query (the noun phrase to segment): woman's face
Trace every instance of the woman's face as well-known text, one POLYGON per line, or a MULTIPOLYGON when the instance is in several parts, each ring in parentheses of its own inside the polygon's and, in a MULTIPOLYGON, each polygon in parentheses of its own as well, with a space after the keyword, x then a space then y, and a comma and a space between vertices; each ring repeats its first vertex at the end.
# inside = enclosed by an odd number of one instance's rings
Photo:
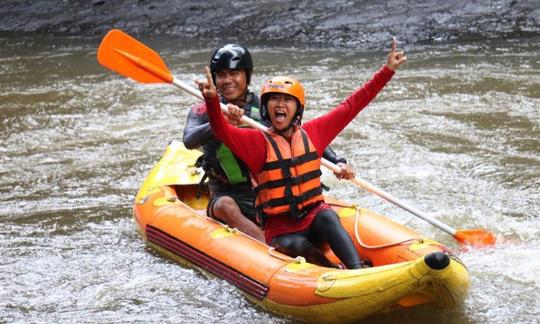
POLYGON ((295 97, 287 94, 275 93, 270 93, 268 96, 267 106, 268 112, 272 125, 275 130, 280 130, 287 129, 296 114, 298 108, 297 101, 295 97))

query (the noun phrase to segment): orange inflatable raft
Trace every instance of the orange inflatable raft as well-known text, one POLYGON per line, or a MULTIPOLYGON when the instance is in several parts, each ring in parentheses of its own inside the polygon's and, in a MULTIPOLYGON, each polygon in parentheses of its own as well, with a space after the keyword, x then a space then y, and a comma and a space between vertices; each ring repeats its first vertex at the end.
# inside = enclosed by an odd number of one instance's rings
MULTIPOLYGON (((193 165, 200 153, 185 149, 182 143, 173 141, 168 147, 163 157, 152 170, 138 192, 134 206, 134 214, 140 233, 149 246, 184 265, 194 267, 228 281, 242 291, 250 300, 264 309, 301 320, 317 322, 349 322, 399 307, 409 307, 425 304, 446 308, 454 307, 463 301, 468 291, 470 279, 467 269, 461 261, 450 253, 446 247, 386 218, 365 209, 327 197, 327 201, 333 206, 352 238, 361 257, 372 262, 374 267, 356 270, 341 270, 308 263, 301 257, 293 258, 286 256, 238 231, 205 216, 207 197, 199 195, 198 183, 203 174, 193 165)), ((326 253, 333 261, 338 260, 327 247, 326 253)))

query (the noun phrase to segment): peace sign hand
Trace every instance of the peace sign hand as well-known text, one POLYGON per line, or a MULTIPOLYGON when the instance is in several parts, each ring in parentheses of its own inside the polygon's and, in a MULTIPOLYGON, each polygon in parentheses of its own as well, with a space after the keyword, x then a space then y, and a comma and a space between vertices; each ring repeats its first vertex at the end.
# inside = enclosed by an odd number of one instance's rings
POLYGON ((208 66, 205 67, 206 81, 194 80, 205 99, 212 99, 218 96, 218 94, 215 86, 213 82, 210 70, 208 66))
POLYGON ((397 42, 395 37, 393 37, 392 46, 391 51, 389 52, 386 65, 390 70, 395 71, 402 63, 406 62, 407 58, 404 53, 404 51, 396 51, 397 46, 397 42))

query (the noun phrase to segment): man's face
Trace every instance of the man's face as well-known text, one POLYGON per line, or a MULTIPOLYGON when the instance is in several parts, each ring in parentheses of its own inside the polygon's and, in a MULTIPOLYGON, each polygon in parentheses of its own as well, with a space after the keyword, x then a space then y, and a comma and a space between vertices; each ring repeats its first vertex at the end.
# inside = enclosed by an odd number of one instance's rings
POLYGON ((247 92, 247 75, 245 70, 233 70, 225 69, 217 72, 216 75, 216 88, 224 98, 228 101, 233 101, 239 99, 245 99, 244 97, 247 92))

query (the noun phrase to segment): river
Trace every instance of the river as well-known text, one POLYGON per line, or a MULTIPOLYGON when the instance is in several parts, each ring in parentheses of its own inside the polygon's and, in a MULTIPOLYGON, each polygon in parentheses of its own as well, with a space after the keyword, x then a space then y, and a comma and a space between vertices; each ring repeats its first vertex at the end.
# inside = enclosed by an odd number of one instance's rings
MULTIPOLYGON (((140 183, 172 139, 180 139, 188 109, 196 100, 167 85, 142 85, 118 76, 98 64, 95 57, 99 39, 77 37, 0 35, 0 203, 0 322, 13 323, 211 322, 218 323, 289 323, 288 319, 254 308, 235 288, 224 281, 175 264, 145 248, 132 220, 132 204, 140 183)), ((451 247, 467 265, 472 278, 471 292, 462 306, 447 311, 425 307, 396 311, 369 319, 373 323, 535 323, 539 319, 540 274, 540 37, 533 38, 474 40, 426 45, 402 45, 410 59, 378 97, 335 141, 332 146, 349 160, 360 176, 436 218, 458 229, 483 228, 498 235, 500 243, 493 248, 462 251, 450 236, 406 212, 326 173, 323 180, 332 187, 330 193, 385 215, 451 247)), ((303 82, 307 92, 306 119, 312 118, 339 103, 384 63, 387 49, 373 51, 249 43, 256 65, 252 88, 258 90, 266 76, 289 73, 303 82)), ((162 55, 176 78, 190 82, 200 76, 214 46, 192 41, 186 42, 170 37, 144 39, 162 55)))

